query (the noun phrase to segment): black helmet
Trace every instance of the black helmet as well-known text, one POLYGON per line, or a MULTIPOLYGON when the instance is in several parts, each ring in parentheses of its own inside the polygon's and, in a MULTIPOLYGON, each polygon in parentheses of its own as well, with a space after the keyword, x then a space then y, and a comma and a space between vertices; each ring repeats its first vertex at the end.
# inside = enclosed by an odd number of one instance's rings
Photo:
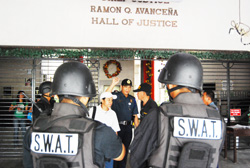
POLYGON ((78 96, 89 97, 91 98, 96 96, 96 90, 95 86, 90 70, 83 64, 79 62, 67 62, 69 63, 65 63, 58 67, 54 75, 54 78, 52 86, 52 94, 61 95, 67 95, 78 96))
POLYGON ((50 92, 51 91, 52 83, 53 82, 48 81, 44 81, 46 82, 41 83, 39 87, 39 93, 43 95, 46 93, 50 92))
POLYGON ((179 53, 170 57, 170 58, 167 62, 167 63, 161 72, 158 79, 159 82, 167 84, 172 84, 189 87, 197 89, 201 91, 202 91, 203 83, 203 69, 201 64, 199 60, 194 56, 190 54, 183 53, 179 53))

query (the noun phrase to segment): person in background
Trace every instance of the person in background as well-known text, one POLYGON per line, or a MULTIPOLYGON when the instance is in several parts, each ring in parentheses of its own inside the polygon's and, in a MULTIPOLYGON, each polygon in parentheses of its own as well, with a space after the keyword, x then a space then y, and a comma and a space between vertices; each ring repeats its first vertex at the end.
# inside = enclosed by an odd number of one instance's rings
POLYGON ((140 117, 140 121, 142 121, 145 116, 149 113, 152 108, 157 108, 157 105, 155 101, 150 97, 151 93, 151 87, 150 85, 146 83, 142 83, 138 88, 139 89, 133 90, 133 92, 137 92, 137 96, 140 101, 141 99, 141 106, 140 117))
POLYGON ((214 98, 215 96, 213 91, 211 90, 205 90, 203 94, 202 99, 205 105, 209 106, 217 110, 218 112, 219 110, 217 106, 216 106, 214 102, 214 98))
POLYGON ((28 112, 28 103, 25 98, 23 94, 24 93, 25 93, 24 91, 20 91, 17 93, 17 97, 16 101, 12 102, 11 106, 9 108, 9 112, 13 112, 14 111, 14 144, 16 148, 18 144, 19 130, 19 128, 21 128, 22 136, 24 136, 26 129, 25 118, 26 120, 26 115, 28 112))
POLYGON ((87 66, 79 62, 68 62, 59 66, 55 73, 52 88, 52 94, 59 96, 59 103, 55 103, 52 114, 48 116, 39 117, 30 129, 26 132, 23 144, 23 162, 24 168, 43 167, 64 168, 68 167, 81 168, 103 168, 105 159, 122 160, 125 155, 125 148, 120 139, 111 128, 101 123, 88 118, 89 113, 86 107, 90 99, 96 96, 96 88, 90 71, 87 66))
MULTIPOLYGON (((51 94, 51 92, 52 82, 48 81, 44 81, 46 82, 42 82, 39 87, 39 94, 41 94, 42 95, 40 99, 36 104, 43 112, 44 113, 46 113, 46 115, 50 115, 52 112, 53 107, 54 103, 53 99, 50 94, 51 94)), ((41 112, 38 110, 36 106, 33 106, 33 121, 34 121, 40 116, 41 112)))
POLYGON ((114 168, 126 168, 127 156, 128 150, 132 137, 132 126, 134 120, 134 124, 137 128, 139 124, 138 115, 137 117, 138 111, 137 106, 135 98, 131 95, 129 95, 132 85, 132 81, 129 79, 124 79, 121 84, 121 91, 117 92, 112 92, 113 89, 119 82, 119 77, 114 77, 111 84, 109 87, 106 91, 107 92, 111 92, 113 93, 111 94, 117 95, 117 99, 113 100, 113 103, 111 108, 116 112, 118 118, 119 124, 121 130, 118 133, 119 137, 121 138, 123 143, 125 146, 126 150, 126 154, 123 160, 121 161, 115 161, 114 164, 114 168))
MULTIPOLYGON (((117 133, 120 129, 118 121, 116 114, 111 108, 111 107, 113 103, 113 99, 115 99, 118 97, 115 95, 113 95, 109 92, 103 92, 100 97, 101 104, 97 107, 96 111, 92 111, 91 109, 90 113, 89 117, 90 117, 95 120, 99 121, 105 124, 110 127, 117 133)), ((111 160, 105 162, 105 168, 113 168, 113 160, 111 160)))

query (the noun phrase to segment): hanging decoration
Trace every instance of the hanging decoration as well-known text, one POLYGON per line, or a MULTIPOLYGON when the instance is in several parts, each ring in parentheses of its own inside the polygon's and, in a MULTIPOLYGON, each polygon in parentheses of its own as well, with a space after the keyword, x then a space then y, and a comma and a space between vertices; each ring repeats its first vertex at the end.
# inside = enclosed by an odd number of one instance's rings
POLYGON ((250 37, 249 39, 250 31, 250 26, 249 26, 246 24, 241 22, 241 5, 240 0, 239 1, 239 22, 233 21, 231 22, 231 26, 232 26, 229 30, 229 34, 230 34, 232 30, 236 30, 236 31, 241 37, 241 39, 240 40, 243 45, 250 45, 250 37))
POLYGON ((150 85, 152 85, 152 81, 151 78, 153 75, 151 61, 146 61, 145 65, 146 69, 145 68, 146 72, 145 70, 146 75, 145 78, 145 82, 149 84, 150 85))
POLYGON ((135 59, 142 59, 146 60, 155 59, 168 59, 172 55, 179 52, 183 52, 191 54, 196 56, 197 58, 202 59, 225 60, 233 60, 248 59, 249 61, 250 56, 250 52, 244 51, 233 52, 231 51, 190 51, 180 50, 176 51, 172 50, 150 50, 122 49, 113 50, 103 49, 52 49, 30 48, 0 48, 0 57, 23 58, 34 58, 38 59, 49 58, 78 58, 81 56, 85 59, 116 59, 118 58, 122 60, 135 59))
POLYGON ((108 77, 106 78, 110 78, 118 76, 122 69, 122 68, 119 62, 115 60, 111 60, 107 61, 103 66, 103 68, 105 75, 108 77), (116 66, 116 71, 112 74, 110 74, 108 70, 110 64, 111 65, 112 64, 115 64, 116 66))
POLYGON ((151 85, 152 89, 151 91, 152 95, 151 93, 151 98, 155 99, 154 98, 154 66, 153 61, 142 61, 143 63, 143 82, 148 84, 151 85))

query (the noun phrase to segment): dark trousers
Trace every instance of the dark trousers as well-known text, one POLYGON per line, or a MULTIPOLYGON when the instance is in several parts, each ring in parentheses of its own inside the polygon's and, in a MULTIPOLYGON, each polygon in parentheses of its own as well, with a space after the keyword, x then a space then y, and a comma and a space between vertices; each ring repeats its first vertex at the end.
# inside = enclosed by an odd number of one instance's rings
POLYGON ((118 133, 119 137, 121 138, 122 142, 124 145, 126 149, 126 154, 123 160, 121 161, 114 161, 114 168, 126 168, 126 164, 127 160, 128 150, 132 137, 132 125, 120 125, 122 124, 119 125, 121 130, 118 133))

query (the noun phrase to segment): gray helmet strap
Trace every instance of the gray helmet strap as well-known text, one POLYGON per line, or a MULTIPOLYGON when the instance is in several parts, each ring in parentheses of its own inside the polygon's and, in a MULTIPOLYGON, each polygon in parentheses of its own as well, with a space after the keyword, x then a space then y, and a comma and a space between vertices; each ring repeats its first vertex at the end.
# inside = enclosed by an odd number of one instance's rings
POLYGON ((187 87, 192 93, 196 93, 199 92, 200 94, 200 91, 194 88, 188 87, 187 87))
POLYGON ((73 96, 65 95, 65 97, 70 99, 74 102, 79 105, 83 108, 87 115, 88 117, 89 115, 89 113, 87 108, 80 100, 73 96))
POLYGON ((174 91, 185 87, 186 88, 192 92, 192 93, 196 93, 196 89, 192 88, 179 85, 171 89, 168 89, 166 85, 166 87, 168 91, 168 94, 170 98, 170 101, 174 100, 173 99, 170 94, 170 93, 174 91))
POLYGON ((169 89, 167 88, 169 93, 173 92, 173 91, 186 87, 184 86, 179 85, 171 89, 169 89))
POLYGON ((181 86, 179 85, 173 88, 169 89, 168 88, 166 84, 166 88, 168 91, 168 93, 170 100, 171 103, 173 99, 170 94, 170 93, 174 91, 185 87, 186 86, 181 86))

